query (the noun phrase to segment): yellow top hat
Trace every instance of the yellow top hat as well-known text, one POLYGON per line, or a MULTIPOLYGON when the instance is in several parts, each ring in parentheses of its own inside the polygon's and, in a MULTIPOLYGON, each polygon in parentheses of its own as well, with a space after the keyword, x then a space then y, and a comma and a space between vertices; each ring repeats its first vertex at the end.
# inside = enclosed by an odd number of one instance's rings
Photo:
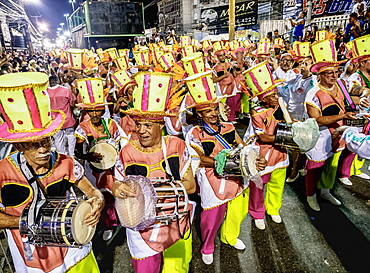
POLYGON ((175 60, 172 52, 168 52, 164 54, 158 59, 158 62, 164 71, 168 71, 173 65, 174 62, 175 64, 175 60))
POLYGON ((270 39, 268 38, 261 38, 260 41, 260 43, 266 42, 270 43, 270 39))
POLYGON ((133 108, 123 112, 130 115, 131 115, 133 119, 138 120, 142 119, 145 120, 162 120, 166 116, 173 116, 177 114, 170 114, 165 112, 168 98, 171 93, 172 83, 173 85, 173 79, 171 73, 151 72, 138 72, 134 77, 135 81, 137 82, 137 86, 133 93, 133 108))
POLYGON ((338 61, 337 60, 337 52, 335 46, 335 41, 331 39, 328 39, 313 43, 310 48, 310 50, 313 60, 314 65, 311 68, 311 72, 316 72, 320 73, 324 71, 325 70, 330 69, 334 67, 338 67, 341 63, 345 62, 348 60, 338 61))
POLYGON ((275 37, 274 42, 273 48, 278 48, 283 49, 284 47, 284 40, 281 38, 276 38, 275 37))
POLYGON ((209 40, 204 40, 206 41, 202 42, 202 46, 204 50, 205 49, 209 47, 210 46, 212 46, 212 42, 209 40))
POLYGON ((135 60, 138 66, 150 66, 149 51, 149 49, 145 49, 143 50, 135 51, 133 52, 135 60))
POLYGON ((187 106, 190 108, 195 107, 199 110, 204 110, 210 107, 219 102, 218 97, 217 99, 216 93, 215 86, 212 79, 212 71, 209 71, 201 73, 195 74, 189 77, 184 79, 185 82, 195 102, 195 105, 187 106))
POLYGON ((192 55, 188 57, 182 58, 181 60, 183 64, 184 68, 188 75, 189 76, 191 76, 198 73, 202 73, 206 71, 206 68, 204 60, 201 52, 197 52, 192 55))
POLYGON ((236 49, 241 47, 240 44, 240 42, 235 40, 234 40, 230 42, 229 41, 229 46, 231 51, 237 50, 236 49))
POLYGON ((118 89, 122 89, 123 88, 128 84, 133 82, 134 81, 130 73, 126 70, 120 70, 112 74, 112 78, 114 82, 118 88, 118 89))
POLYGON ((243 42, 244 46, 244 47, 248 48, 254 44, 249 40, 246 40, 243 42))
POLYGON ((159 62, 159 58, 165 54, 166 53, 162 50, 155 49, 152 51, 153 59, 154 60, 157 62, 159 62))
POLYGON ((6 74, 0 77, 0 112, 5 121, 0 127, 0 140, 7 142, 22 142, 38 140, 52 135, 58 132, 63 126, 65 119, 65 115, 62 111, 56 110, 51 110, 50 105, 50 99, 47 92, 48 78, 47 74, 36 72, 18 73, 6 74))
POLYGON ((370 58, 370 35, 367 35, 360 37, 353 40, 353 45, 354 61, 366 60, 370 58))
POLYGON ((126 56, 121 56, 123 57, 119 57, 113 60, 116 65, 117 69, 119 70, 128 69, 129 67, 129 65, 128 60, 126 56))
POLYGON ((320 30, 322 31, 317 31, 316 34, 316 41, 320 41, 328 39, 329 32, 325 30, 320 30))
POLYGON ((77 79, 76 81, 78 90, 83 102, 84 103, 77 104, 78 107, 85 109, 104 109, 105 105, 110 104, 105 102, 104 90, 103 86, 103 82, 101 78, 85 78, 83 79, 77 79))
POLYGON ((65 56, 71 68, 78 70, 82 70, 86 68, 83 64, 83 56, 85 53, 83 49, 76 49, 72 48, 65 51, 65 56))
POLYGON ((126 56, 128 60, 129 58, 130 49, 120 49, 119 48, 118 53, 120 57, 126 56))
POLYGON ((295 56, 294 58, 300 58, 310 56, 310 42, 297 42, 293 43, 293 49, 295 56))
POLYGON ((191 39, 191 45, 196 46, 196 47, 199 46, 199 41, 195 39, 191 39))
POLYGON ((224 45, 222 41, 215 41, 217 42, 213 43, 214 51, 215 52, 226 49, 224 47, 224 45))
POLYGON ((283 80, 277 80, 275 81, 270 68, 269 64, 265 61, 247 70, 243 74, 246 80, 246 84, 250 89, 249 91, 251 92, 250 97, 254 97, 258 96, 260 99, 272 93, 283 80))
POLYGON ((49 55, 52 57, 58 57, 62 56, 62 55, 64 51, 62 49, 56 48, 57 49, 53 49, 50 53, 49 55))
POLYGON ((183 47, 192 45, 191 42, 191 37, 187 36, 181 36, 180 39, 180 46, 183 47))
POLYGON ((186 57, 191 55, 194 54, 196 49, 194 48, 196 47, 189 45, 191 46, 186 46, 182 48, 183 57, 184 56, 186 57))
POLYGON ((111 48, 107 49, 104 51, 108 53, 110 58, 109 59, 110 63, 111 62, 115 59, 119 57, 118 53, 116 48, 111 48))
POLYGON ((271 43, 269 42, 262 42, 258 43, 256 55, 258 56, 259 55, 269 55, 270 53, 271 47, 271 43))

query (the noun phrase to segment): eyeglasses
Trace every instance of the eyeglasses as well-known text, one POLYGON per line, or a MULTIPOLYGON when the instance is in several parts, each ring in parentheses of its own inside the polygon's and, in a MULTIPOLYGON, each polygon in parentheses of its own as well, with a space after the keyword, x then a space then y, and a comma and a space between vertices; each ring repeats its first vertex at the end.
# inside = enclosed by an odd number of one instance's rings
POLYGON ((294 61, 287 59, 281 59, 281 63, 282 62, 292 63, 294 61))
POLYGON ((21 143, 21 144, 25 149, 30 150, 38 150, 40 147, 49 148, 51 147, 51 138, 49 137, 42 140, 43 141, 33 142, 29 142, 21 143))

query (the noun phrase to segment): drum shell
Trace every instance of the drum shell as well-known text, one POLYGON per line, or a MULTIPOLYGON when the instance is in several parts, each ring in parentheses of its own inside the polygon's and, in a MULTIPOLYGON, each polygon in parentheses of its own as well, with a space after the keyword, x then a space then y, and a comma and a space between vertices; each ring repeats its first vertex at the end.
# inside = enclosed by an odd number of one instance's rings
POLYGON ((358 119, 346 119, 344 120, 344 124, 351 127, 362 127, 360 128, 364 127, 365 123, 366 123, 366 119, 362 117, 358 119))
POLYGON ((275 140, 274 144, 282 146, 288 148, 295 149, 299 149, 298 145, 294 142, 292 134, 292 124, 278 123, 275 140))

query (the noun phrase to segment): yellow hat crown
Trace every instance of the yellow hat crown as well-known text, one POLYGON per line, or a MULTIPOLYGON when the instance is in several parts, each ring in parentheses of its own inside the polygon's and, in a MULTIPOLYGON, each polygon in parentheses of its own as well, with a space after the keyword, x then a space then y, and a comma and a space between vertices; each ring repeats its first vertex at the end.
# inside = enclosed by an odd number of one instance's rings
POLYGON ((223 41, 216 41, 214 44, 213 42, 214 52, 221 50, 225 49, 224 48, 224 46, 222 42, 223 41))
POLYGON ((146 50, 135 51, 133 52, 135 60, 137 64, 137 65, 142 66, 149 66, 150 64, 149 53, 149 49, 144 49, 146 50))
POLYGON ((0 76, 0 111, 8 126, 9 130, 14 133, 31 132, 41 131, 45 129, 52 120, 49 96, 47 92, 48 81, 48 77, 45 73, 31 72, 26 72, 24 73, 17 73, 0 76))
POLYGON ((293 45, 293 50, 296 56, 299 57, 306 57, 310 55, 310 42, 295 42, 293 45))
POLYGON ((217 99, 215 87, 212 78, 212 71, 208 71, 201 73, 195 74, 185 79, 184 80, 192 96, 196 103, 197 104, 201 104, 213 101, 217 99))
POLYGON ((101 78, 86 78, 84 79, 80 79, 76 80, 78 89, 84 104, 86 105, 103 104, 105 103, 103 84, 103 82, 101 78))
POLYGON ((175 60, 172 52, 168 52, 164 54, 158 59, 158 62, 164 71, 166 71, 172 67, 175 60))
POLYGON ((313 62, 315 63, 324 62, 337 62, 337 54, 334 40, 330 39, 331 40, 323 40, 312 44, 310 48, 311 54, 313 58, 313 62))
POLYGON ((172 75, 168 73, 154 72, 140 72, 135 74, 134 78, 137 83, 137 87, 135 89, 133 93, 133 101, 134 109, 139 110, 143 112, 164 112, 167 104, 167 100, 170 94, 172 86, 173 80, 172 75))
POLYGON ((316 41, 320 41, 325 40, 328 38, 329 32, 325 30, 321 30, 323 31, 317 31, 316 34, 316 41))
POLYGON ((85 51, 81 49, 74 49, 72 48, 65 51, 65 56, 71 68, 75 69, 79 69, 82 70, 86 68, 83 64, 83 56, 85 53, 85 51))
POLYGON ((188 76, 191 76, 198 73, 202 73, 206 71, 206 68, 204 60, 201 52, 197 52, 192 55, 188 57, 182 58, 182 62, 185 70, 187 72, 188 76))
POLYGON ((117 69, 121 70, 130 68, 129 67, 129 65, 128 60, 126 56, 121 56, 123 57, 119 57, 115 59, 114 58, 114 62, 117 68, 117 69))
POLYGON ((191 37, 187 36, 181 36, 180 39, 180 46, 183 47, 192 45, 191 41, 191 37))
POLYGON ((119 48, 118 53, 120 57, 126 56, 128 60, 129 58, 130 49, 120 49, 119 48))
POLYGON ((244 75, 246 82, 247 86, 250 88, 251 95, 254 97, 269 91, 273 90, 277 85, 277 84, 274 79, 270 68, 268 63, 267 62, 263 62, 249 69, 242 74, 244 75))
POLYGON ((365 56, 370 55, 370 35, 366 35, 353 40, 353 46, 354 52, 356 57, 361 57, 365 56))
POLYGON ((190 45, 191 46, 186 46, 182 48, 183 56, 189 56, 193 54, 194 54, 195 50, 196 50, 195 47, 190 45))
POLYGON ((118 88, 122 88, 128 84, 129 82, 133 81, 132 77, 131 76, 127 70, 120 70, 111 75, 114 82, 118 88))
POLYGON ((271 43, 269 42, 260 42, 257 47, 257 55, 266 55, 270 54, 271 47, 271 43))
POLYGON ((283 48, 284 46, 284 40, 281 38, 275 38, 274 41, 274 46, 272 47, 277 48, 283 48))
POLYGON ((108 48, 110 49, 106 49, 105 52, 108 53, 109 57, 109 60, 110 62, 119 57, 118 53, 116 48, 108 48))

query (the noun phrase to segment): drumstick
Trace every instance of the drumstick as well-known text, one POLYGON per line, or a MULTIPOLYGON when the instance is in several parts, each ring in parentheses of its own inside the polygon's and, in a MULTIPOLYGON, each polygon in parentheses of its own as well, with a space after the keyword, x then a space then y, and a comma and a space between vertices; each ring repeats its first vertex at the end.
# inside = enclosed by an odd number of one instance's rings
POLYGON ((282 97, 279 97, 278 101, 279 103, 279 105, 283 113, 284 118, 287 124, 291 124, 293 123, 290 115, 286 107, 286 103, 284 101, 282 97))

